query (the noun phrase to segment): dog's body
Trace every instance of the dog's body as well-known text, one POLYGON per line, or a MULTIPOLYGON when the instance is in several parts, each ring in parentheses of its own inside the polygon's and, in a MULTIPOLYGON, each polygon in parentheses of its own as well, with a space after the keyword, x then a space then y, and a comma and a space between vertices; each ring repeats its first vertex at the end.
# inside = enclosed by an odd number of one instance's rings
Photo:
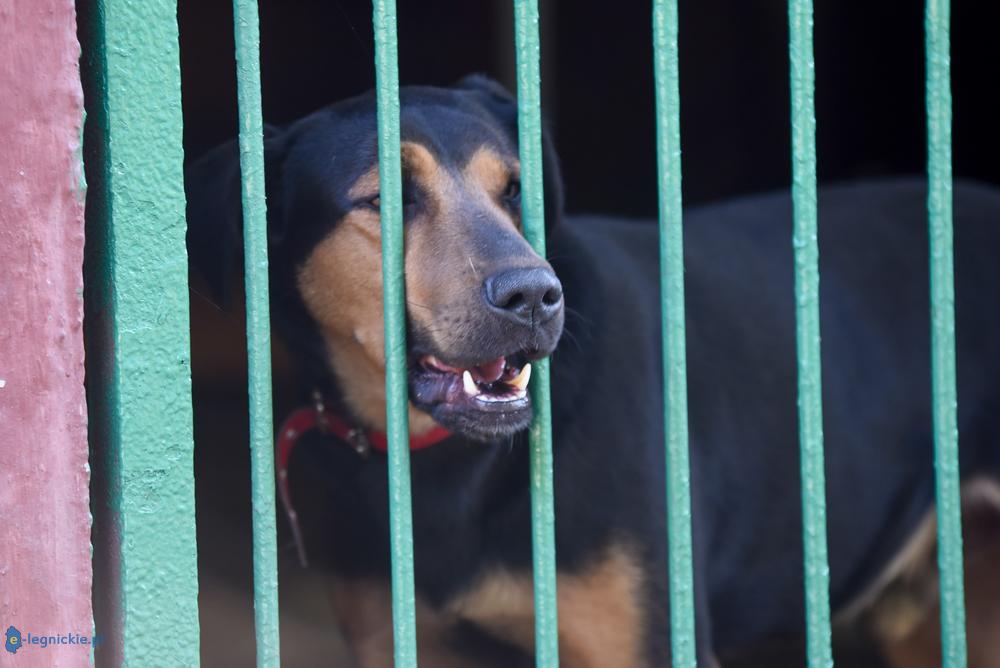
MULTIPOLYGON (((513 105, 495 84, 474 77, 451 89, 408 89, 403 96, 404 176, 412 189, 407 201, 407 287, 411 369, 411 423, 415 433, 441 423, 455 435, 411 455, 417 591, 422 665, 531 665, 532 641, 530 494, 525 403, 516 386, 527 362, 553 352, 565 319, 565 332, 552 358, 554 459, 561 654, 566 666, 667 665, 669 661, 658 244, 655 225, 610 218, 560 218, 557 164, 546 152, 550 266, 532 253, 519 235, 513 105), (476 386, 462 395, 459 377, 471 368, 476 386), (511 410, 483 404, 490 391, 511 410), (514 315, 523 299, 534 306, 514 315)), ((685 258, 695 590, 700 661, 802 628, 802 558, 790 198, 784 192, 686 212, 685 258)), ((926 519, 934 504, 925 189, 920 181, 898 181, 826 188, 820 196, 824 413, 832 603, 835 609, 871 601, 878 589, 928 552, 926 519)), ((269 139, 268 164, 274 318, 304 368, 304 396, 317 388, 350 422, 371 430, 384 427, 377 223, 373 99, 367 95, 316 114, 269 139)), ((336 573, 335 601, 360 664, 388 666, 392 639, 387 597, 390 559, 386 462, 378 453, 365 457, 330 435, 313 431, 297 445, 290 474, 311 557, 336 573)), ((956 307, 962 467, 965 478, 1000 479, 1000 217, 1000 192, 981 186, 959 185, 955 192, 956 307)), ((192 257, 217 285, 236 244, 235 153, 230 147, 203 160, 189 176, 192 257)))

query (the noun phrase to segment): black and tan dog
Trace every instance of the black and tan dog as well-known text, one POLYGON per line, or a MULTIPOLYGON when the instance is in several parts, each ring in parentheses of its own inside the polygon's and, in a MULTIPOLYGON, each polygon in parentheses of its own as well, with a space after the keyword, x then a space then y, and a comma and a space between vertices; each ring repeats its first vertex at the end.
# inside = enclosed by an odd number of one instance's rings
MULTIPOLYGON (((562 218, 558 163, 546 142, 545 183, 550 259, 538 257, 522 237, 515 106, 509 94, 490 80, 471 76, 451 88, 403 88, 401 99, 411 431, 422 448, 411 453, 421 665, 531 665, 533 635, 528 455, 525 434, 533 409, 524 389, 532 361, 552 354, 559 631, 562 661, 566 666, 648 666, 669 664, 658 261, 655 225, 603 218, 562 218)), ((311 430, 296 445, 289 475, 311 557, 335 574, 334 600, 357 660, 363 667, 391 664, 386 458, 365 448, 386 425, 375 99, 369 94, 331 106, 266 137, 272 307, 278 329, 300 364, 304 402, 314 391, 351 433, 311 430)), ((687 325, 698 648, 701 663, 802 628, 803 609, 790 200, 786 192, 690 211, 686 216, 687 325)), ((843 615, 860 618, 878 613, 883 591, 914 592, 933 577, 933 486, 925 186, 919 181, 896 181, 836 187, 821 191, 822 321, 832 603, 843 615)), ((997 503, 1000 444, 1000 192, 982 186, 962 184, 955 189, 959 408, 963 474, 978 502, 997 503)), ((219 291, 241 255, 237 150, 230 143, 194 164, 188 175, 191 259, 219 291)), ((886 615, 934 602, 913 592, 885 607, 886 615)))

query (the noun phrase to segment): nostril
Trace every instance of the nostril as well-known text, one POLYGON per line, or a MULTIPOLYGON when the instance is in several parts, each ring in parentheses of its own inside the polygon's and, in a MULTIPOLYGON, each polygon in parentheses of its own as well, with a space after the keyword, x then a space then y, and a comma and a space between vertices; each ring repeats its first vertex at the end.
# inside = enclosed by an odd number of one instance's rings
POLYGON ((524 304, 525 300, 523 293, 516 292, 501 300, 502 303, 495 304, 500 308, 507 310, 516 310, 524 304))
POLYGON ((508 319, 521 324, 530 326, 546 321, 558 313, 558 308, 562 298, 562 291, 560 283, 550 269, 542 267, 512 269, 493 274, 484 281, 484 298, 491 308, 508 319))

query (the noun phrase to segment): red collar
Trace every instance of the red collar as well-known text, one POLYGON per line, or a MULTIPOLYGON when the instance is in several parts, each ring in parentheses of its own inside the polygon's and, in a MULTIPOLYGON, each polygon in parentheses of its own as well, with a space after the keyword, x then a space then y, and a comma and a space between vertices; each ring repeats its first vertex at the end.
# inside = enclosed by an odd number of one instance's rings
MULTIPOLYGON (((353 427, 340 417, 326 408, 320 397, 316 394, 314 405, 301 407, 292 413, 282 424, 278 434, 275 448, 278 490, 292 530, 302 565, 307 565, 305 550, 288 486, 288 465, 293 449, 306 433, 317 430, 334 436, 351 447, 361 456, 366 456, 373 450, 384 454, 388 448, 388 441, 384 432, 353 427)), ((423 434, 410 437, 410 451, 422 450, 453 436, 451 432, 438 425, 423 434)))

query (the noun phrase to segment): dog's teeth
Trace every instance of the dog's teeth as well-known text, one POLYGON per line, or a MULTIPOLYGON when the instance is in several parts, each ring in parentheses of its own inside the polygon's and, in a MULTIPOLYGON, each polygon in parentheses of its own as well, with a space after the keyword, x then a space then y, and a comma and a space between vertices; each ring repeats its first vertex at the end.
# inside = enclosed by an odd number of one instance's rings
POLYGON ((479 389, 472 377, 472 376, 469 370, 464 370, 462 376, 464 389, 465 393, 471 396, 475 396, 480 393, 479 389))
POLYGON ((531 374, 531 363, 526 363, 518 375, 509 381, 508 384, 520 390, 524 390, 527 388, 531 374))

